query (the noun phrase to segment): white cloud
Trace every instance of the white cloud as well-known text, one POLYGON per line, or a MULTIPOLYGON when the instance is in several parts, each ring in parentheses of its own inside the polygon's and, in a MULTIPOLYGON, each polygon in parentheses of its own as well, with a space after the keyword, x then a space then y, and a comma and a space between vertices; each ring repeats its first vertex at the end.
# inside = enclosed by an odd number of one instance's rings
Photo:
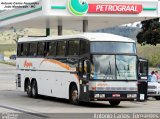
POLYGON ((135 23, 131 23, 122 25, 122 26, 135 27, 140 27, 141 29, 141 22, 133 22, 135 23))

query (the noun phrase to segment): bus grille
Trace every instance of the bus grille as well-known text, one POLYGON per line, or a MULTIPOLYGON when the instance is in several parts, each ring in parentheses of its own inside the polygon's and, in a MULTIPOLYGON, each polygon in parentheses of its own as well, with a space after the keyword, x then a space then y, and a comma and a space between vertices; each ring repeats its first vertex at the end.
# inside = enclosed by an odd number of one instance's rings
POLYGON ((148 86, 148 89, 156 89, 158 87, 154 86, 148 86))
POLYGON ((148 94, 156 94, 156 92, 148 92, 148 94))

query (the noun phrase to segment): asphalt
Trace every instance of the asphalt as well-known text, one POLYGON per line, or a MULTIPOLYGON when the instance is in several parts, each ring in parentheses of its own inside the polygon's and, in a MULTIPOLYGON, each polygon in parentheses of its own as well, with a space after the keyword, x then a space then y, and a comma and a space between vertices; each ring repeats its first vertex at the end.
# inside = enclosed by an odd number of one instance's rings
MULTIPOLYGON (((76 119, 87 118, 85 119, 94 118, 98 118, 101 113, 106 114, 102 116, 104 116, 108 118, 114 117, 116 119, 119 117, 113 116, 113 114, 118 113, 123 114, 127 114, 126 118, 133 117, 133 114, 141 113, 146 114, 155 114, 160 113, 160 102, 154 99, 150 98, 148 101, 144 102, 131 102, 127 101, 125 102, 121 102, 119 106, 115 106, 115 107, 109 105, 108 101, 100 102, 82 103, 79 105, 72 105, 68 103, 68 100, 55 98, 51 97, 41 96, 37 99, 35 99, 27 97, 26 93, 16 90, 16 86, 15 82, 16 76, 16 69, 15 67, 3 64, 0 64, 0 119, 7 115, 8 116, 13 116, 21 119, 23 116, 23 119, 27 119, 31 118, 35 119, 54 118, 70 119, 71 118, 76 119), (9 114, 13 114, 14 115, 9 115, 9 114)), ((120 115, 124 116, 125 119, 125 115, 120 115)), ((160 118, 160 114, 159 117, 157 118, 160 118)))

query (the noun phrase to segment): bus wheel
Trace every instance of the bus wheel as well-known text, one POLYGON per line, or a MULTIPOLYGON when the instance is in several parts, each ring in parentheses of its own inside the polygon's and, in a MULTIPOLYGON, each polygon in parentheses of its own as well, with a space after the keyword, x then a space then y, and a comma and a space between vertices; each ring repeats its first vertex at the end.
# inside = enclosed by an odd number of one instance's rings
POLYGON ((70 95, 69 99, 71 104, 73 104, 77 105, 79 103, 78 94, 78 90, 75 85, 73 85, 70 91, 70 95))
POLYGON ((37 98, 38 96, 38 94, 37 83, 35 79, 32 83, 31 89, 32 95, 33 98, 37 98))
POLYGON ((110 105, 115 106, 119 105, 120 103, 120 101, 109 101, 110 105))
POLYGON ((31 86, 30 81, 27 81, 27 86, 26 90, 28 97, 32 97, 31 86))
POLYGON ((160 97, 159 96, 154 98, 157 100, 160 100, 160 97))

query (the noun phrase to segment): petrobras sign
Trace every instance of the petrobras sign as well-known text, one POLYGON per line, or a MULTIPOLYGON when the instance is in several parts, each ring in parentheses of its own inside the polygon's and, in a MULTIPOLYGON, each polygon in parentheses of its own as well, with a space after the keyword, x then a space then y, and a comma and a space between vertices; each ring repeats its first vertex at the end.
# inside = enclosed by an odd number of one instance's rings
POLYGON ((141 13, 143 8, 142 9, 142 5, 138 4, 89 4, 88 14, 89 13, 105 13, 120 14, 137 14, 141 13))
POLYGON ((68 8, 69 10, 72 14, 77 16, 81 16, 87 13, 88 11, 88 7, 89 9, 88 3, 84 0, 68 0, 68 8))
MULTIPOLYGON (((111 3, 107 3, 107 0, 105 5, 105 2, 101 3, 101 1, 96 2, 96 3, 91 1, 91 2, 86 1, 88 0, 68 0, 68 10, 74 15, 78 16, 82 16, 86 14, 139 14, 144 10, 146 9, 142 7, 144 6, 143 5, 139 3, 138 4, 134 3, 128 4, 127 3, 125 4, 124 2, 120 4, 113 4, 110 2, 111 3)), ((152 10, 153 11, 157 9, 155 8, 153 9, 152 10)), ((150 9, 147 8, 147 10, 151 10, 150 9)))

